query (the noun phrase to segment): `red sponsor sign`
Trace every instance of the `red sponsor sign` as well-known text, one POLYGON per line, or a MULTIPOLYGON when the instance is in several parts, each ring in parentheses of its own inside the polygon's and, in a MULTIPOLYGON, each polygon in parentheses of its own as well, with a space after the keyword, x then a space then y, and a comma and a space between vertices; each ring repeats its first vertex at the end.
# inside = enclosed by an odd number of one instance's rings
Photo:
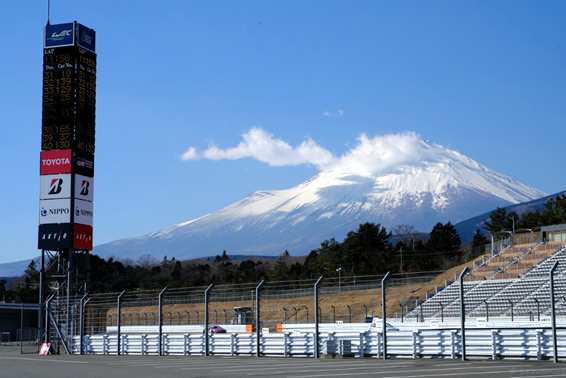
POLYGON ((71 173, 72 161, 72 152, 71 148, 66 150, 49 150, 41 152, 40 175, 57 174, 71 173))
POLYGON ((74 240, 73 245, 74 249, 79 250, 88 250, 88 251, 92 250, 93 239, 92 234, 93 236, 93 227, 85 225, 79 224, 74 224, 74 240))

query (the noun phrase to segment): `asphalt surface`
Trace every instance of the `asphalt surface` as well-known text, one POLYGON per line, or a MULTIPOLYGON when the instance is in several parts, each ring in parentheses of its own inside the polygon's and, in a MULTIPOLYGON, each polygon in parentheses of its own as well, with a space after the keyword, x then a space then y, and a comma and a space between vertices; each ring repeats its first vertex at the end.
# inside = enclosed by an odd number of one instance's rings
POLYGON ((15 346, 0 346, 0 378, 14 378, 31 377, 126 378, 165 377, 169 378, 206 377, 222 378, 255 377, 281 377, 304 378, 327 377, 376 377, 380 378, 393 377, 415 378, 438 377, 487 377, 491 378, 504 377, 536 378, 545 377, 566 377, 566 363, 554 363, 550 361, 474 360, 466 361, 446 359, 397 359, 379 360, 375 358, 351 358, 345 359, 315 358, 240 357, 218 356, 169 356, 63 355, 40 356, 36 354, 20 354, 20 348, 15 346))

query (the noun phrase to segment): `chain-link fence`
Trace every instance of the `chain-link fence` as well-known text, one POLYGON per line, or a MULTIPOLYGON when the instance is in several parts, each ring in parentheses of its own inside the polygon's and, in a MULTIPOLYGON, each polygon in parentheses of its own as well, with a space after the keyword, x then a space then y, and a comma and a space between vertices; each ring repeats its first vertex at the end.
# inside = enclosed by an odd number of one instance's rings
MULTIPOLYGON (((423 357, 441 356, 454 358, 491 357, 555 358, 566 355, 566 250, 563 242, 503 247, 489 254, 444 272, 411 273, 382 276, 342 277, 310 280, 141 291, 92 295, 77 301, 72 319, 83 328, 86 337, 117 337, 112 348, 107 342, 106 353, 123 344, 127 350, 129 335, 184 334, 189 344, 190 334, 203 335, 205 327, 214 324, 234 333, 254 332, 264 338, 269 334, 313 335, 311 351, 315 356, 325 342, 327 353, 330 340, 351 341, 357 348, 357 356, 374 355, 380 358, 402 356, 423 357)), ((168 344, 159 338, 159 354, 168 344)), ((261 351, 260 344, 267 341, 260 339, 254 352, 261 351)), ((147 344, 149 336, 139 340, 147 344)), ((287 356, 287 346, 280 352, 287 356)))
POLYGON ((19 347, 22 354, 37 354, 39 351, 39 340, 40 340, 38 328, 21 328, 17 330, 16 342, 19 347))

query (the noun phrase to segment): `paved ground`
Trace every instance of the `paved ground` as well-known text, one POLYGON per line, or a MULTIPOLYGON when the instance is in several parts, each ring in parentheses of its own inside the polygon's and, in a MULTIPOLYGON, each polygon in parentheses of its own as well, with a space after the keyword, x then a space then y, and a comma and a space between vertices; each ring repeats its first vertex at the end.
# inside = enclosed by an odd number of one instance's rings
POLYGON ((110 378, 116 377, 125 378, 168 377, 166 378, 209 377, 219 378, 258 377, 289 377, 296 378, 339 377, 416 378, 437 377, 480 378, 517 377, 521 378, 566 377, 566 363, 555 364, 550 361, 472 361, 425 359, 414 360, 400 359, 379 360, 375 359, 333 359, 249 357, 223 357, 217 356, 203 357, 189 356, 108 356, 94 355, 84 356, 20 354, 20 347, 0 346, 0 377, 5 378, 37 377, 110 378))

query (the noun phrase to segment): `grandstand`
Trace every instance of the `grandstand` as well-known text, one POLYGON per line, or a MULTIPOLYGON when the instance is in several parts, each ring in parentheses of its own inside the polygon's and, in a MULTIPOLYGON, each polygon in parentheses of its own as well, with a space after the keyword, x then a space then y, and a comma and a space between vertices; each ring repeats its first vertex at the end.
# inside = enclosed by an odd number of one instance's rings
MULTIPOLYGON (((555 282, 556 314, 566 314, 566 254, 565 241, 543 243, 513 246, 508 246, 500 252, 484 258, 475 266, 470 275, 464 278, 463 286, 466 316, 487 318, 506 317, 513 319, 516 315, 540 320, 541 316, 550 315, 550 301, 549 274, 551 268, 557 260, 559 264, 554 274, 555 282)), ((460 317, 459 284, 455 281, 447 281, 446 286, 437 288, 437 292, 427 295, 427 300, 418 300, 416 306, 406 316, 413 316, 421 321, 435 319, 442 320, 446 317, 460 317)))

